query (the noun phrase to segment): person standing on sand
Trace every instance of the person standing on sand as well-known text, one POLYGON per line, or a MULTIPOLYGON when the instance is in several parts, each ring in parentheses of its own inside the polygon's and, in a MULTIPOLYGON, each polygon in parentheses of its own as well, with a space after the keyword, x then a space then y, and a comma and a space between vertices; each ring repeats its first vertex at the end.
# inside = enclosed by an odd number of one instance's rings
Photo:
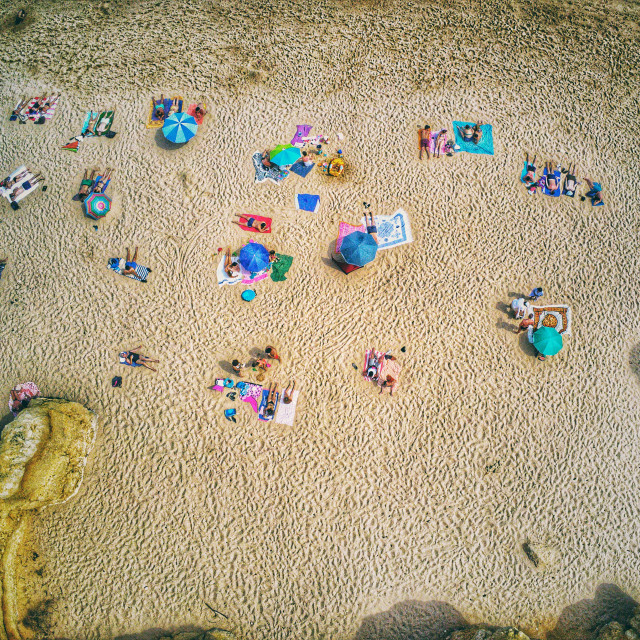
POLYGON ((534 302, 538 300, 539 298, 543 296, 543 289, 540 287, 535 287, 528 296, 530 301, 534 302))
POLYGON ((422 157, 423 150, 426 150, 427 158, 430 158, 430 152, 429 147, 431 134, 431 130, 429 124, 425 124, 424 128, 419 130, 419 158, 421 161, 422 157))
POLYGON ((515 331, 516 334, 519 334, 524 331, 528 329, 529 327, 534 325, 534 314, 530 312, 529 316, 521 321, 518 327, 515 331))
POLYGON ((234 359, 231 364, 231 365, 233 369, 239 377, 242 377, 245 364, 240 363, 237 359, 234 359))
POLYGON ((525 301, 523 297, 512 300, 511 307, 514 313, 515 319, 519 319, 523 318, 526 311, 526 305, 525 301))

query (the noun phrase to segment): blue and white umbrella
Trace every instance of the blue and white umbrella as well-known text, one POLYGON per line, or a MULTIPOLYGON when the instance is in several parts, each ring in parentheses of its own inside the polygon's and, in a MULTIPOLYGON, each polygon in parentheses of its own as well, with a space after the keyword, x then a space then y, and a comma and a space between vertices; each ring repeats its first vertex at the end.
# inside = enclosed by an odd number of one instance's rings
POLYGON ((195 136, 198 128, 195 118, 185 112, 181 112, 173 114, 165 120, 162 130, 166 139, 173 143, 180 144, 186 142, 195 136))

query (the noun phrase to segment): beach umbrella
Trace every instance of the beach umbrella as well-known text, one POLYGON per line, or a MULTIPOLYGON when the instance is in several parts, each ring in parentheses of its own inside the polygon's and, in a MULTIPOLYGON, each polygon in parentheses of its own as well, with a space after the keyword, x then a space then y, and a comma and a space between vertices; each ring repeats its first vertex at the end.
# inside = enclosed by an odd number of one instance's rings
POLYGON ((95 220, 104 217, 109 211, 111 207, 111 201, 109 197, 100 193, 91 193, 85 200, 83 204, 86 215, 95 220))
POLYGON ((255 273, 264 270, 269 264, 269 252, 264 246, 256 242, 251 242, 241 248, 239 255, 239 261, 242 267, 247 271, 255 273))
POLYGON ((198 128, 195 118, 184 111, 179 113, 175 113, 165 119, 162 130, 165 138, 171 142, 178 144, 186 142, 195 136, 198 128))
POLYGON ((344 260, 349 264, 361 267, 374 260, 377 252, 378 246, 375 240, 370 234, 360 231, 356 231, 344 237, 340 247, 340 252, 344 260))
POLYGON ((291 165, 302 156, 299 148, 289 144, 276 146, 270 153, 270 161, 280 167, 291 165))
POLYGON ((533 343, 538 352, 544 356, 552 356, 556 354, 562 349, 563 341, 561 334, 554 328, 545 326, 543 326, 533 332, 533 343))

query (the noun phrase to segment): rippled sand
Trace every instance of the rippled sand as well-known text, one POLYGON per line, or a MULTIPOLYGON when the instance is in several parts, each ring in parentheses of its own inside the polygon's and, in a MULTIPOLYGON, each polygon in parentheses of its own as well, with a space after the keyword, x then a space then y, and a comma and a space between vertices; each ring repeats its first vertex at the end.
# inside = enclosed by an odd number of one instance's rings
POLYGON ((102 416, 95 449, 77 498, 41 514, 30 537, 44 572, 23 585, 33 600, 54 599, 52 634, 67 638, 107 638, 149 630, 218 624, 250 638, 373 638, 368 616, 397 619, 398 635, 422 602, 444 601, 468 620, 513 625, 542 636, 562 609, 608 581, 639 597, 640 332, 638 322, 640 173, 637 158, 639 4, 594 2, 346 3, 74 2, 41 0, 22 29, 2 26, 0 100, 6 113, 22 95, 54 90, 63 93, 56 118, 45 128, 0 121, 0 168, 5 175, 24 162, 48 175, 49 190, 27 199, 18 213, 1 204, 0 251, 11 259, 0 281, 0 374, 2 398, 17 381, 35 380, 45 394, 82 402, 102 416), (223 419, 230 400, 207 390, 226 361, 274 344, 284 359, 266 379, 298 382, 303 389, 294 428, 261 422, 239 402, 237 425, 223 419), (241 303, 241 287, 217 287, 213 253, 248 239, 230 220, 237 211, 274 216, 270 246, 295 258, 286 283, 260 282, 254 303, 241 303), (348 172, 344 181, 292 176, 281 186, 254 183, 250 153, 290 139, 302 121, 331 136, 341 131, 348 172), (415 243, 381 253, 374 265, 347 278, 328 263, 327 252, 341 220, 357 222, 363 199, 381 214, 404 208, 411 216, 415 243), (572 305, 574 333, 559 356, 540 364, 503 309, 514 294, 543 285, 547 301, 572 305), (607 205, 595 209, 577 199, 528 197, 518 180, 525 152, 561 162, 602 183, 607 205), (196 139, 183 149, 168 151, 144 125, 150 95, 175 92, 208 103, 211 112, 196 139), (418 161, 417 125, 451 128, 451 119, 483 120, 494 125, 495 155, 418 161), (85 167, 114 166, 114 210, 96 231, 71 199, 85 167), (397 396, 379 396, 352 367, 370 345, 397 354, 404 367, 397 396), (59 149, 79 129, 84 110, 116 106, 115 139, 84 143, 77 155, 59 149), (117 277, 106 268, 107 259, 136 244, 152 273, 146 285, 117 277), (138 344, 161 361, 158 374, 118 366, 117 353, 138 344), (299 190, 322 195, 318 214, 296 213, 293 195, 299 190), (529 539, 544 563, 535 570, 520 546, 529 539), (109 386, 115 374, 124 376, 121 390, 109 386), (204 602, 229 617, 215 618, 204 602))

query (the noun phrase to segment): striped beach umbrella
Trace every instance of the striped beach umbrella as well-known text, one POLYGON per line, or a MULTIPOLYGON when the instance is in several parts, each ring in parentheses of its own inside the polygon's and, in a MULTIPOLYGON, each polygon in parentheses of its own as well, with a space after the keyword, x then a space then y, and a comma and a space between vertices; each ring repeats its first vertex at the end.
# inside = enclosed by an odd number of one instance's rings
POLYGON ((109 211, 111 207, 111 199, 106 195, 99 193, 92 193, 84 200, 84 209, 87 216, 95 220, 104 217, 109 211))
POLYGON ((186 142, 195 136, 198 128, 197 122, 194 117, 185 112, 182 112, 173 114, 165 120, 162 130, 166 139, 173 143, 180 144, 186 142))

